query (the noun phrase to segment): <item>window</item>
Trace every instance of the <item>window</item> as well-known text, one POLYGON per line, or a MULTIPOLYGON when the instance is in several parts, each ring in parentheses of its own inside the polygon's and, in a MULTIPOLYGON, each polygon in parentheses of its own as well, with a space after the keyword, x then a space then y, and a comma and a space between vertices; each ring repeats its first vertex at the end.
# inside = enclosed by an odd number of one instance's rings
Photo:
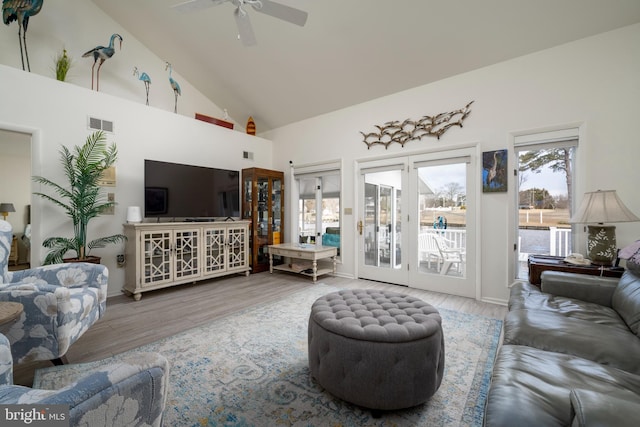
POLYGON ((296 167, 294 171, 295 183, 298 190, 297 220, 298 238, 300 243, 315 243, 319 239, 324 246, 336 246, 340 254, 340 237, 341 233, 340 224, 340 208, 341 202, 340 197, 341 179, 339 163, 332 162, 328 164, 317 165, 313 167, 296 167))
POLYGON ((574 164, 578 141, 578 128, 516 137, 514 141, 518 171, 517 212, 517 222, 518 249, 516 277, 522 279, 528 278, 527 262, 529 255, 565 256, 572 252, 572 229, 569 223, 573 208, 574 164))

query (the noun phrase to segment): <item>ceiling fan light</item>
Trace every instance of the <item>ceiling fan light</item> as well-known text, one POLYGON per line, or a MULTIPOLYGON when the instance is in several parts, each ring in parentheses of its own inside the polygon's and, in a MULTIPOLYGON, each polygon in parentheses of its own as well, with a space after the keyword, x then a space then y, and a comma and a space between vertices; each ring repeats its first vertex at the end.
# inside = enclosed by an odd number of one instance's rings
POLYGON ((177 11, 186 12, 198 10, 228 2, 235 6, 234 15, 238 29, 238 35, 240 39, 245 46, 252 46, 257 44, 250 21, 249 14, 243 6, 250 5, 257 11, 261 13, 299 26, 305 26, 308 16, 307 12, 269 0, 187 0, 179 4, 171 7, 177 11))
POLYGON ((234 12, 235 16, 243 18, 247 15, 247 12, 243 9, 241 5, 239 5, 234 12))
POLYGON ((238 30, 239 37, 242 42, 244 46, 253 46, 257 44, 253 31, 250 20, 249 15, 241 6, 237 6, 239 7, 234 11, 234 15, 236 22, 238 30))
POLYGON ((244 0, 246 4, 248 4, 252 6, 255 10, 258 10, 262 9, 263 5, 262 1, 260 0, 244 0))

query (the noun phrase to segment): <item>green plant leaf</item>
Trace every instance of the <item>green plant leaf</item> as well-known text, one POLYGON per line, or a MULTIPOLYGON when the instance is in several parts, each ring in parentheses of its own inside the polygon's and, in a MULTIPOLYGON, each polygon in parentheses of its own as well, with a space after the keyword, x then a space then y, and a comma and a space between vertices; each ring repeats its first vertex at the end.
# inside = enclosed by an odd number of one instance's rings
POLYGON ((115 144, 107 145, 105 132, 98 131, 89 135, 82 146, 74 146, 71 150, 63 145, 59 151, 61 164, 67 181, 66 185, 59 184, 41 176, 34 176, 33 180, 51 189, 53 193, 35 192, 35 194, 63 209, 72 222, 74 237, 70 239, 59 237, 53 237, 46 239, 43 245, 50 250, 45 259, 45 263, 62 262, 62 258, 66 252, 72 251, 76 252, 76 257, 82 259, 89 254, 87 249, 104 247, 106 244, 117 243, 125 240, 124 235, 116 235, 94 239, 88 244, 87 233, 90 220, 98 216, 107 208, 114 206, 115 202, 109 201, 99 183, 104 171, 114 165, 117 159, 117 149, 115 144))

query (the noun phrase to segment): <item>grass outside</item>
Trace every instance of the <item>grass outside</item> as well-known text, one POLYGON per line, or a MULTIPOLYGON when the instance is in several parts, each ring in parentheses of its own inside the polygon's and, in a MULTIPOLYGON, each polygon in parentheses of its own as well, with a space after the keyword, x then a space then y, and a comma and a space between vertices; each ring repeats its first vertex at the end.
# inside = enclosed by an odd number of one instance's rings
MULTIPOLYGON (((568 209, 520 209, 519 214, 520 228, 546 228, 551 227, 570 228, 568 209)), ((466 226, 466 211, 463 209, 455 208, 450 211, 449 210, 429 209, 423 211, 421 219, 421 226, 432 226, 438 216, 444 216, 447 220, 448 226, 466 226)))
POLYGON ((542 227, 546 228, 551 227, 570 228, 569 219, 570 218, 568 209, 519 209, 520 227, 542 227))

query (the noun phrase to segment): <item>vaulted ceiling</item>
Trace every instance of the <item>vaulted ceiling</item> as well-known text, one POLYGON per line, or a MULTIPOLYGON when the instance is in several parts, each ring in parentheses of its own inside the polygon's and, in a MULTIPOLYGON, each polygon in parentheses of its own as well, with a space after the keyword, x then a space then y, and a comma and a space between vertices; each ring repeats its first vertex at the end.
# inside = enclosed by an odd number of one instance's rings
POLYGON ((171 7, 186 0, 92 0, 107 14, 161 58, 172 62, 174 71, 186 79, 220 108, 226 108, 233 119, 242 125, 251 114, 260 132, 271 129, 534 52, 614 29, 640 22, 640 0, 276 0, 282 3, 308 12, 308 20, 303 28, 257 12, 247 7, 257 41, 257 46, 246 47, 239 41, 234 16, 234 6, 229 2, 192 13, 180 13, 171 7))

